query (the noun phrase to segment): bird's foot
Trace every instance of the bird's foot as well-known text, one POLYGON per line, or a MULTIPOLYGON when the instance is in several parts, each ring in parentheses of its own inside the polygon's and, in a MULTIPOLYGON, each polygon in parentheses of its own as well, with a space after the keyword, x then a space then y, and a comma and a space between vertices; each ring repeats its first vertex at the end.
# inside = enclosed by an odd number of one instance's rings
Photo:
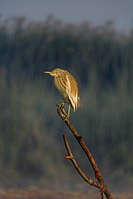
POLYGON ((65 104, 66 103, 62 102, 58 104, 56 104, 58 108, 63 109, 65 104))
POLYGON ((64 121, 68 121, 70 116, 71 115, 66 114, 64 118, 64 121))
POLYGON ((68 120, 70 115, 68 112, 68 115, 65 111, 64 107, 65 103, 63 102, 59 103, 61 104, 56 104, 59 109, 60 109, 63 114, 64 121, 68 120))

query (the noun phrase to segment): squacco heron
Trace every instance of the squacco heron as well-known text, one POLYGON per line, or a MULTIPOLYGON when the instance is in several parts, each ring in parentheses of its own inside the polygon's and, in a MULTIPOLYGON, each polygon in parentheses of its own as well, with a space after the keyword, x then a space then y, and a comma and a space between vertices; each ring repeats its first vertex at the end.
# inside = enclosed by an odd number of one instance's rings
POLYGON ((54 83, 56 87, 63 97, 63 102, 61 102, 59 106, 63 105, 63 107, 65 103, 68 104, 68 109, 67 118, 69 118, 70 114, 70 107, 72 107, 74 111, 74 113, 77 109, 79 105, 79 101, 80 99, 78 95, 78 85, 76 80, 68 71, 58 68, 57 68, 50 72, 44 72, 54 77, 54 83))

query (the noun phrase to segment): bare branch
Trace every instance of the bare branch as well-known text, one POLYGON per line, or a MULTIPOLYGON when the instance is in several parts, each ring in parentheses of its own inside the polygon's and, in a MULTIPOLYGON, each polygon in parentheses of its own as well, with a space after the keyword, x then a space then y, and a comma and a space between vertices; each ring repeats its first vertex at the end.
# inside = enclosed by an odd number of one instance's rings
MULTIPOLYGON (((83 140, 83 139, 72 125, 66 116, 66 114, 63 106, 59 106, 61 107, 58 107, 57 111, 59 115, 64 121, 69 128, 76 139, 85 153, 88 158, 93 169, 95 174, 95 176, 99 183, 97 185, 99 186, 93 185, 94 186, 95 186, 100 189, 101 193, 101 198, 104 198, 103 193, 104 193, 107 199, 113 199, 112 193, 111 192, 108 188, 106 184, 105 185, 104 180, 100 171, 97 165, 93 156, 83 140), (100 187, 99 185, 100 183, 100 187)), ((70 157, 73 157, 72 154, 67 153, 69 154, 65 157, 71 160, 78 172, 79 172, 79 170, 79 166, 77 170, 77 167, 74 165, 77 165, 77 162, 74 163, 75 159, 70 157)), ((65 141, 65 145, 67 149, 69 149, 68 153, 69 152, 71 151, 69 146, 67 141, 66 143, 65 141), (66 144, 67 142, 67 146, 66 144)), ((87 177, 87 180, 89 181, 84 180, 90 184, 89 182, 90 178, 87 177)), ((81 172, 82 173, 81 171, 83 170, 80 170, 81 173, 79 173, 82 177, 81 172)))

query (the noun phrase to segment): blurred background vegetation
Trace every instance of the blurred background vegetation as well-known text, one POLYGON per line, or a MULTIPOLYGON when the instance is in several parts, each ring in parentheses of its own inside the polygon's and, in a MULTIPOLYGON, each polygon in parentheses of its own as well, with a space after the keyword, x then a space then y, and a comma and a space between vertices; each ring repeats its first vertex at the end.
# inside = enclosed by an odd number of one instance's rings
POLYGON ((80 148, 71 136, 68 130, 56 113, 56 103, 60 101, 60 97, 53 85, 52 78, 41 73, 46 70, 51 70, 56 67, 60 67, 69 70, 77 79, 79 84, 82 107, 75 113, 71 113, 71 120, 75 127, 83 137, 94 156, 106 180, 110 183, 124 183, 123 180, 133 186, 133 180, 131 176, 133 175, 133 75, 133 31, 127 37, 121 33, 116 31, 112 22, 107 22, 104 26, 94 27, 88 23, 82 23, 77 25, 65 23, 52 17, 48 17, 46 21, 42 22, 28 22, 24 17, 12 18, 0 23, 0 127, 0 184, 6 186, 26 184, 36 182, 40 182, 45 185, 50 183, 54 186, 67 183, 72 186, 71 182, 83 183, 71 164, 63 158, 65 151, 61 135, 65 134, 69 137, 71 145, 75 155, 83 169, 90 175, 91 170, 88 162, 85 158, 80 148))

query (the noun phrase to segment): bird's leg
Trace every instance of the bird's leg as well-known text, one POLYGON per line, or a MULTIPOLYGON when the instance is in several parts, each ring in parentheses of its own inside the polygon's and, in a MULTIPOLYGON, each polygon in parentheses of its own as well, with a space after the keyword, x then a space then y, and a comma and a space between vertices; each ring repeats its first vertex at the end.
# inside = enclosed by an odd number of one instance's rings
POLYGON ((71 107, 69 103, 68 105, 68 110, 67 119, 69 119, 70 115, 70 111, 71 107))
POLYGON ((71 107, 69 103, 68 106, 68 114, 67 112, 65 119, 64 117, 64 121, 69 119, 70 115, 70 109, 71 107))

